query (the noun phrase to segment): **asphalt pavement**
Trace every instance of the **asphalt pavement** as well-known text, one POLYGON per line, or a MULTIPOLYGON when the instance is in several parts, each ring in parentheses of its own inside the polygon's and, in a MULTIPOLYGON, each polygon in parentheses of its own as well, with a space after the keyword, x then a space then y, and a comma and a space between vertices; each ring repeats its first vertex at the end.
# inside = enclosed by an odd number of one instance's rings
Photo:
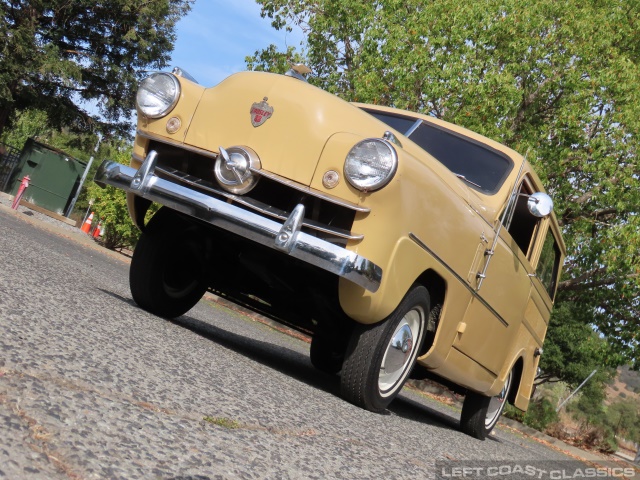
MULTIPOLYGON (((539 465, 574 465, 576 457, 502 425, 489 440, 481 442, 458 432, 459 411, 406 388, 385 414, 372 414, 340 399, 338 378, 315 372, 308 359, 308 343, 221 304, 206 299, 176 321, 165 321, 136 307, 128 290, 128 258, 101 248, 84 234, 42 222, 34 215, 14 212, 0 206, 0 478, 19 479, 214 479, 437 478, 437 461, 460 466, 488 462, 498 465, 516 461, 539 465)), ((593 465, 592 460, 580 456, 578 465, 593 465)))

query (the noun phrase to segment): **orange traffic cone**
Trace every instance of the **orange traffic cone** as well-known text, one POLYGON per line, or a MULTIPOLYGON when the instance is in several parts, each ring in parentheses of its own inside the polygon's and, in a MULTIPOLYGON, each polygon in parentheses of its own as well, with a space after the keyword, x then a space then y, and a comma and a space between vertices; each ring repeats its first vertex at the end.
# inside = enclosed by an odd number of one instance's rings
POLYGON ((81 228, 82 231, 88 234, 91 228, 92 223, 94 214, 94 212, 91 212, 91 214, 89 216, 86 220, 81 228))
POLYGON ((93 232, 92 236, 95 238, 96 238, 101 235, 102 227, 102 220, 100 220, 97 226, 93 232))

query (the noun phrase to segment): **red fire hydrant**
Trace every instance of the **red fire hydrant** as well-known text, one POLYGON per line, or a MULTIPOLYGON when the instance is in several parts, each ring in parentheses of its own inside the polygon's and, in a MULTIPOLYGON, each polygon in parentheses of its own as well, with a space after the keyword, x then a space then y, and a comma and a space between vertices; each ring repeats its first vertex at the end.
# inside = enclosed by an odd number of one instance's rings
POLYGON ((26 189, 29 185, 30 177, 27 175, 25 175, 22 180, 19 188, 17 193, 14 198, 11 209, 17 210, 18 206, 23 195, 26 189))

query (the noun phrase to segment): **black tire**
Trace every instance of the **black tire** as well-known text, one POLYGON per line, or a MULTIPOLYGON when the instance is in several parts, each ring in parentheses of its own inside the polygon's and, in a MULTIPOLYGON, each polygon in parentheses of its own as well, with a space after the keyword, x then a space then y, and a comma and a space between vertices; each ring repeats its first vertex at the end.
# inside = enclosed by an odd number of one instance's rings
POLYGON ((331 375, 335 375, 341 370, 344 359, 344 347, 341 351, 338 345, 321 335, 314 335, 311 342, 310 351, 310 361, 315 368, 323 372, 331 375))
POLYGON ((463 405, 460 422, 461 430, 465 433, 477 439, 484 440, 490 433, 497 423, 503 411, 507 401, 512 384, 513 376, 512 372, 509 372, 502 390, 499 394, 493 397, 488 397, 471 391, 467 393, 463 405))
POLYGON ((202 229, 181 215, 167 208, 162 208, 151 220, 138 242, 134 251, 131 263, 129 276, 131 293, 136 304, 151 313, 166 318, 175 318, 187 312, 201 299, 207 287, 206 264, 206 243, 202 229))
POLYGON ((353 404, 374 412, 382 412, 399 393, 413 367, 425 336, 426 324, 430 306, 429 295, 425 287, 415 286, 405 297, 393 313, 383 321, 373 325, 357 325, 352 334, 346 354, 341 376, 341 393, 344 398, 353 404))

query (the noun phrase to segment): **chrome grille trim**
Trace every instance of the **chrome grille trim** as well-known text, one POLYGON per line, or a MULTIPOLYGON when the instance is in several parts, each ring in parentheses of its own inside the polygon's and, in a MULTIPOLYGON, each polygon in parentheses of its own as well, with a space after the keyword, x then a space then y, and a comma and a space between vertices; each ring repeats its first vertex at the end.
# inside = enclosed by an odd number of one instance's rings
POLYGON ((332 203, 363 213, 369 213, 372 209, 365 207, 327 195, 312 189, 309 187, 296 182, 266 171, 264 170, 258 170, 254 172, 291 188, 332 203))
MULTIPOLYGON (((154 171, 161 177, 170 178, 182 184, 224 197, 236 203, 261 213, 266 216, 284 221, 288 218, 290 213, 276 208, 250 198, 232 194, 221 189, 217 189, 214 184, 201 179, 176 170, 157 166, 154 171)), ((316 222, 310 219, 304 219, 302 225, 305 227, 341 238, 359 241, 363 239, 364 235, 352 233, 343 229, 335 228, 316 222)))
MULTIPOLYGON (((369 213, 372 209, 333 196, 322 193, 307 186, 264 170, 260 170, 250 169, 255 173, 302 192, 340 206, 362 213, 369 213)), ((137 135, 147 139, 162 143, 192 152, 207 157, 215 159, 218 157, 218 153, 195 147, 160 136, 137 130, 137 135)), ((134 154, 133 158, 139 162, 143 162, 144 158, 134 154)))
POLYGON ((254 242, 279 251, 284 254, 338 276, 374 293, 380 288, 383 272, 381 267, 364 257, 345 248, 299 230, 297 223, 303 206, 299 203, 285 225, 206 194, 161 178, 155 175, 157 157, 156 152, 152 150, 138 170, 107 160, 103 161, 96 173, 94 181, 101 187, 110 185, 151 201, 156 202, 254 242), (295 237, 285 245, 276 245, 277 236, 290 231, 295 237), (286 252, 279 248, 286 247, 286 252))

